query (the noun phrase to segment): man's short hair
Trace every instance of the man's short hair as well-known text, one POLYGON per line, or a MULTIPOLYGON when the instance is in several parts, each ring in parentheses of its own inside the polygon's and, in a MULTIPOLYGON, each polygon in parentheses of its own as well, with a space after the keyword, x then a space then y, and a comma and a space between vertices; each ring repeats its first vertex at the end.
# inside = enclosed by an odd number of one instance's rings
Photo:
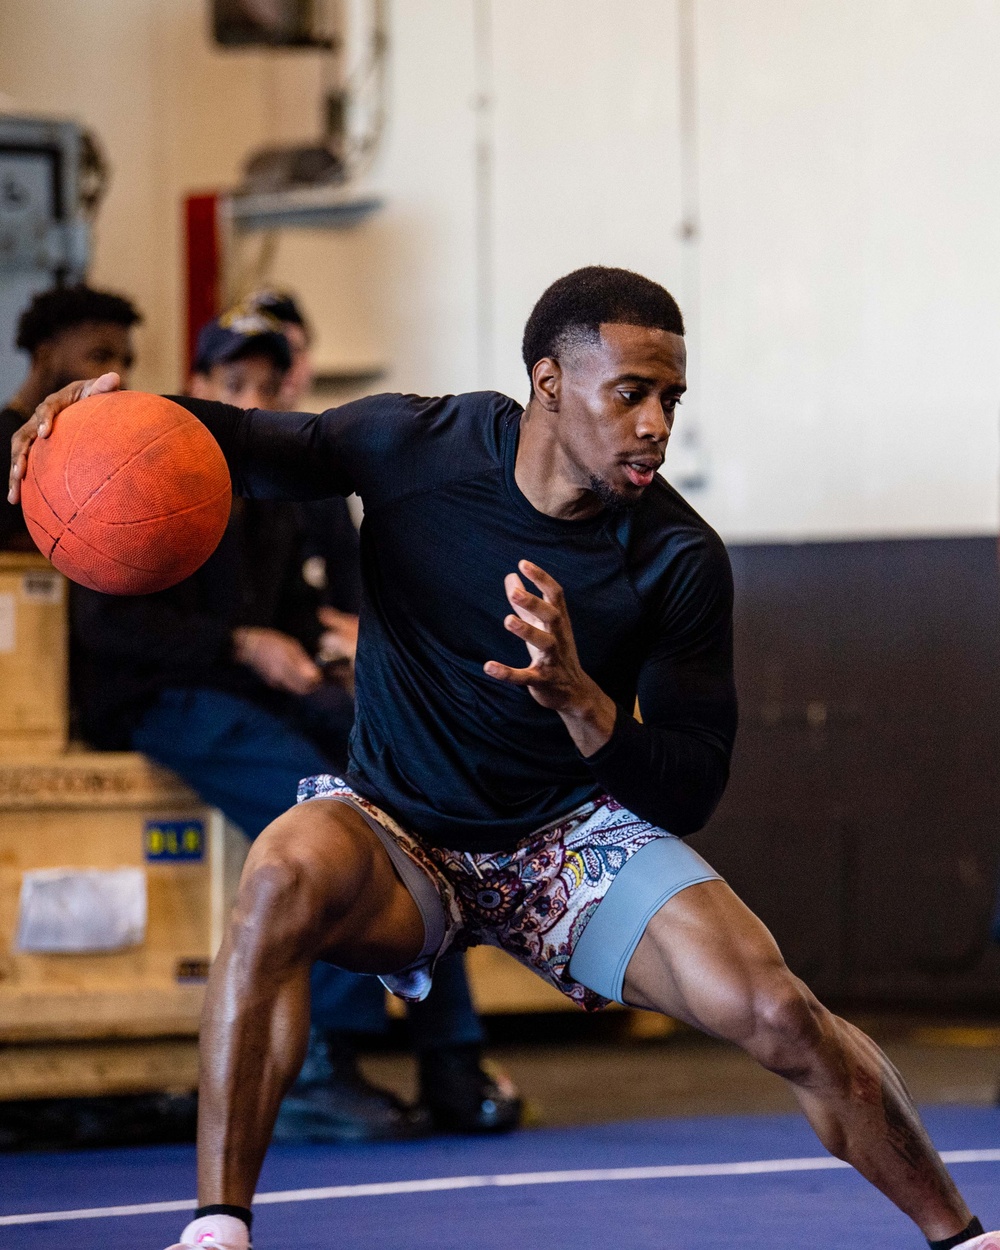
POLYGON ((576 341, 599 339, 601 323, 630 324, 662 330, 684 336, 684 323, 678 304, 663 286, 633 271, 605 266, 589 266, 575 271, 557 280, 540 297, 526 323, 522 347, 522 356, 530 379, 535 363, 544 358, 556 358, 576 341))
POLYGON ((32 354, 42 345, 69 328, 85 323, 113 324, 128 328, 140 322, 141 315, 129 300, 117 294, 80 285, 54 288, 36 295, 19 319, 15 345, 32 354))

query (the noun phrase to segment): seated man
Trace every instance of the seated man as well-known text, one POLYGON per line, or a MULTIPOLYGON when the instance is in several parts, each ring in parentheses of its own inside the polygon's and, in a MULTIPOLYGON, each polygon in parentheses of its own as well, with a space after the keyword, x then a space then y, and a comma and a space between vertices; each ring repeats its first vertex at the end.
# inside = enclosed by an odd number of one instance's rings
MULTIPOLYGON (((75 587, 73 606, 75 692, 85 736, 100 747, 137 749, 174 771, 253 839, 291 803, 300 777, 344 764, 354 702, 343 685, 325 680, 314 654, 344 651, 342 637, 318 620, 323 595, 302 577, 306 521, 298 504, 236 499, 228 530, 210 561, 182 584, 154 595, 119 598, 75 587)), ((410 1026, 421 1060, 421 1107, 417 1113, 363 1080, 356 1066, 351 1036, 385 1027, 384 992, 378 982, 317 963, 313 976, 312 1046, 301 1080, 284 1106, 278 1135, 327 1140, 385 1139, 412 1135, 430 1125, 494 1131, 515 1126, 520 1103, 483 1072, 478 1055, 482 1036, 459 960, 452 960, 437 995, 410 1014, 410 1026)), ((290 360, 287 342, 273 319, 252 314, 221 318, 203 329, 189 390, 203 399, 225 399, 253 407, 275 402, 290 360)), ((326 551, 326 567, 357 562, 357 534, 351 524, 338 532, 340 551, 326 551)), ((343 605, 357 612, 357 577, 346 577, 347 593, 356 597, 343 605)))
MULTIPOLYGON (((15 344, 30 355, 30 369, 22 385, 0 412, 0 438, 6 444, 45 396, 76 378, 111 371, 118 373, 125 387, 134 359, 132 328, 142 319, 131 303, 122 296, 81 286, 55 288, 37 295, 19 319, 15 344)), ((4 500, 0 504, 0 549, 35 551, 19 508, 4 500)))

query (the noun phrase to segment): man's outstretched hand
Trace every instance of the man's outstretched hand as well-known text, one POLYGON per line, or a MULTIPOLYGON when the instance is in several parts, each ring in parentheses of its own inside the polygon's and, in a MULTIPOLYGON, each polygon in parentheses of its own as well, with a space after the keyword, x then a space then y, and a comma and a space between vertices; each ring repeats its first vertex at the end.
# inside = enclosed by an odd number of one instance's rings
POLYGON ((527 647, 530 664, 524 668, 515 668, 490 660, 483 667, 487 675, 509 684, 524 687, 539 704, 559 713, 582 756, 592 755, 610 740, 617 715, 616 705, 583 670, 580 664, 562 587, 544 570, 530 561, 522 560, 518 566, 520 573, 534 583, 541 592, 541 597, 527 591, 518 574, 508 574, 504 581, 506 594, 514 613, 504 620, 505 629, 522 639, 527 647))
POLYGON ((107 373, 96 379, 74 382, 47 398, 38 406, 30 419, 16 431, 11 441, 11 462, 9 484, 8 503, 15 504, 19 502, 21 485, 27 468, 28 451, 36 438, 45 438, 49 436, 56 416, 63 410, 79 400, 95 394, 111 392, 120 388, 120 379, 117 373, 107 373))

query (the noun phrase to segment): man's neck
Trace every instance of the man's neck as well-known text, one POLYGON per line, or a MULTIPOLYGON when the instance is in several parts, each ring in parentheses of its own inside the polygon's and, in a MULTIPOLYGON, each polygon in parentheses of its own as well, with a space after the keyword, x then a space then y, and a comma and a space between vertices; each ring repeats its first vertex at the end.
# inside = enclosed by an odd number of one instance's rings
POLYGON ((561 520, 584 520, 601 511, 601 503, 590 489, 579 481, 580 471, 569 461, 556 436, 549 415, 531 401, 522 415, 514 474, 517 486, 531 505, 541 513, 561 520))

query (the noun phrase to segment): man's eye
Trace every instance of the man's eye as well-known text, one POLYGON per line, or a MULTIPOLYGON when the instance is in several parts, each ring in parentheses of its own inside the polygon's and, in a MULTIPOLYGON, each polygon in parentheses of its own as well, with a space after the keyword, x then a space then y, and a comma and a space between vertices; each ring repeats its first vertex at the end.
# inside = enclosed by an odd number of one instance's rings
POLYGON ((642 392, 636 389, 629 388, 619 390, 620 395, 628 403, 636 403, 642 398, 642 392))

